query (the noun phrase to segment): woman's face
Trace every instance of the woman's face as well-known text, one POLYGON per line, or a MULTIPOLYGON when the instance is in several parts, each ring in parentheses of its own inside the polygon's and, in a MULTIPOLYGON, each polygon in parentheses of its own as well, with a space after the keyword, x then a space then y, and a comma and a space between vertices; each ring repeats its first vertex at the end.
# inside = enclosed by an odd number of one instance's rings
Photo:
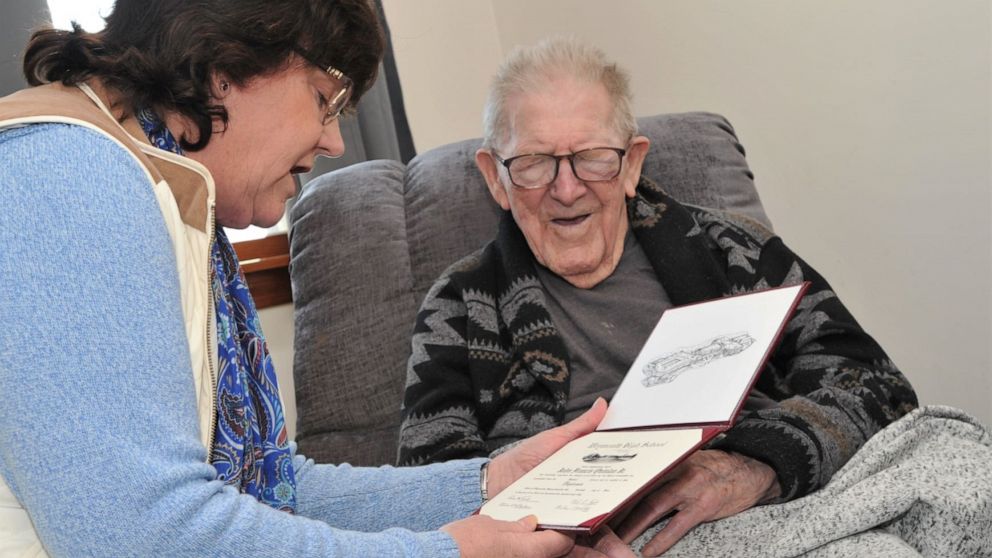
POLYGON ((337 84, 325 72, 310 64, 293 63, 286 69, 267 76, 257 77, 242 87, 231 84, 224 91, 219 78, 214 91, 230 116, 225 130, 218 124, 206 148, 187 155, 208 167, 216 183, 216 217, 220 226, 242 228, 252 224, 265 227, 275 225, 283 215, 286 201, 295 194, 296 187, 293 175, 311 170, 317 155, 340 156, 345 151, 337 119, 323 125, 324 110, 321 100, 335 97, 337 84))

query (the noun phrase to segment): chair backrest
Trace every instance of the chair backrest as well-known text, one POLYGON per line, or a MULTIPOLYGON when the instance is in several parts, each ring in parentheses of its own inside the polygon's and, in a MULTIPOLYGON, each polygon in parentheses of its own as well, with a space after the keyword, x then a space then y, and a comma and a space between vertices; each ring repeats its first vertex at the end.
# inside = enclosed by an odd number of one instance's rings
MULTIPOLYGON (((473 161, 479 138, 442 146, 419 155, 406 166, 396 161, 368 161, 318 177, 306 185, 291 214, 291 271, 295 309, 295 342, 294 373, 298 419, 297 438, 301 452, 320 462, 347 462, 357 465, 375 465, 394 462, 410 337, 419 303, 439 274, 450 264, 494 238, 500 213, 473 161)), ((651 146, 642 173, 660 184, 675 198, 686 203, 738 212, 768 224, 741 147, 730 124, 722 116, 706 113, 686 113, 639 118, 640 133, 650 138, 651 146)))

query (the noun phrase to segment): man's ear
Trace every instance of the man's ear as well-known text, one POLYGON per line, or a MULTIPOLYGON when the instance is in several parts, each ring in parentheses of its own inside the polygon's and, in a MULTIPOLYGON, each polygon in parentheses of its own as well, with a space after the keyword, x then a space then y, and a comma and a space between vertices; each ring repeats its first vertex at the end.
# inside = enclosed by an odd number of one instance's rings
POLYGON ((509 210, 510 206, 507 192, 499 179, 499 175, 497 163, 491 152, 485 149, 480 149, 476 151, 475 160, 477 166, 485 179, 491 195, 500 207, 505 210, 509 210))
POLYGON ((625 195, 629 198, 633 198, 635 194, 637 185, 639 181, 644 160, 649 150, 650 144, 650 140, 643 136, 636 136, 631 141, 627 150, 627 165, 624 174, 624 187, 625 195))

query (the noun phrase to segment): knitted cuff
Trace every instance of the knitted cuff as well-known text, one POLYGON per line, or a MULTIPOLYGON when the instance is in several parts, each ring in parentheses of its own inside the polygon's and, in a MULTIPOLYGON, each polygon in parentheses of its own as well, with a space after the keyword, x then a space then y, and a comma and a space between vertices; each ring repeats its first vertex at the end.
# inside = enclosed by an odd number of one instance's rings
POLYGON ((712 443, 708 448, 735 452, 763 462, 773 468, 776 473, 781 489, 780 498, 767 503, 778 503, 792 500, 805 495, 818 487, 816 481, 820 467, 820 459, 815 441, 803 431, 790 424, 777 421, 758 419, 747 419, 734 427, 712 443))

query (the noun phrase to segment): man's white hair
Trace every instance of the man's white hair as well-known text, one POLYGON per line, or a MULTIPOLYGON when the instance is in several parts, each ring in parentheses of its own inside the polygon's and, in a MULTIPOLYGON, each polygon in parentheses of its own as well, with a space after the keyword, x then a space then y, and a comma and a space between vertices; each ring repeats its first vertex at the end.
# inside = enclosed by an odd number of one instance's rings
POLYGON ((501 65, 492 82, 483 115, 484 140, 483 147, 492 148, 508 139, 509 133, 506 107, 512 96, 539 91, 558 79, 570 79, 581 84, 600 84, 605 87, 614 110, 613 124, 622 137, 629 138, 637 134, 637 124, 631 110, 631 98, 628 74, 613 62, 609 61, 601 50, 571 37, 557 37, 547 39, 532 47, 515 49, 501 65))

